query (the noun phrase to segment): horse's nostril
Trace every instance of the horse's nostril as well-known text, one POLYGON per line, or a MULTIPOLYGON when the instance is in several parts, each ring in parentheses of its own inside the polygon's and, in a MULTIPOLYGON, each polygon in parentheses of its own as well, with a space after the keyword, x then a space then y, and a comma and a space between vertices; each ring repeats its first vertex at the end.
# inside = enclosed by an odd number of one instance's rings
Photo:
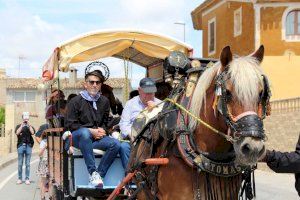
POLYGON ((248 155, 250 153, 251 149, 250 145, 248 144, 246 144, 242 146, 241 150, 244 155, 248 155))

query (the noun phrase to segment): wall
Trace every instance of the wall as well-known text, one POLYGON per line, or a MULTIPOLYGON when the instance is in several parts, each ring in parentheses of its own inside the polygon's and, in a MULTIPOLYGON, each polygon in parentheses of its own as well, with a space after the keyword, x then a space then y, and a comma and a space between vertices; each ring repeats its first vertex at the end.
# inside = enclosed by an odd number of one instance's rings
POLYGON ((260 14, 261 20, 260 28, 261 30, 261 44, 263 44, 266 48, 266 55, 271 56, 282 56, 287 53, 286 50, 290 51, 296 55, 300 55, 300 45, 299 41, 297 42, 287 42, 283 40, 282 39, 282 17, 287 7, 279 7, 271 8, 273 7, 268 7, 266 8, 261 8, 261 16, 260 14))
POLYGON ((0 98, 0 106, 5 105, 6 101, 6 79, 1 79, 0 77, 0 95, 1 93, 0 98))
POLYGON ((16 151, 16 146, 13 146, 14 142, 11 140, 13 140, 12 131, 8 131, 7 133, 6 131, 5 137, 0 137, 0 156, 7 155, 8 153, 16 151))
POLYGON ((300 81, 300 56, 290 55, 286 55, 284 56, 265 56, 262 65, 264 71, 267 75, 270 80, 272 89, 272 100, 300 97, 300 91, 299 87, 300 81))
POLYGON ((242 55, 247 55, 254 51, 254 12, 252 3, 229 2, 222 4, 222 5, 211 12, 207 14, 202 17, 203 31, 203 57, 208 57, 219 58, 220 52, 225 46, 230 45, 232 50, 235 54, 242 55), (209 56, 208 53, 208 21, 214 17, 216 17, 216 54, 209 56), (234 38, 234 11, 242 6, 242 34, 234 38))
MULTIPOLYGON (((264 124, 266 132, 267 138, 266 145, 267 149, 273 149, 285 152, 286 151, 294 151, 297 143, 300 132, 300 97, 295 99, 285 100, 278 101, 273 103, 271 116, 269 116, 265 119, 264 124)), ((267 164, 259 164, 259 169, 270 171, 266 165, 267 164)))

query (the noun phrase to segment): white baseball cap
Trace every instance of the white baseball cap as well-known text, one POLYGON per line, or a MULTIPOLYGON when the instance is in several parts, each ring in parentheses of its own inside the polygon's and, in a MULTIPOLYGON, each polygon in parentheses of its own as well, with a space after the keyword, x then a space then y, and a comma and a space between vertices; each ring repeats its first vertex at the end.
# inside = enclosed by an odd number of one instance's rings
POLYGON ((29 120, 29 114, 30 116, 29 112, 23 112, 22 116, 23 120, 29 120))

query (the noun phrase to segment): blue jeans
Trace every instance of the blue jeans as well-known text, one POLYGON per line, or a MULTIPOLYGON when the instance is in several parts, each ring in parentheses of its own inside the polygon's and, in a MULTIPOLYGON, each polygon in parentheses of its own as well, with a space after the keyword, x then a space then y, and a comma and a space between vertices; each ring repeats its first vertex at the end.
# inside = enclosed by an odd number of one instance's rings
POLYGON ((108 169, 116 157, 119 151, 120 147, 120 142, 117 140, 113 138, 106 136, 103 138, 99 140, 94 140, 91 133, 88 129, 89 128, 81 128, 73 132, 72 131, 73 146, 80 149, 82 154, 89 173, 91 174, 95 171, 98 171, 101 177, 104 177, 108 169), (93 152, 93 148, 102 150, 106 152, 101 159, 101 160, 97 170, 96 168, 95 163, 95 158, 93 152))
POLYGON ((128 163, 129 159, 130 153, 131 146, 130 148, 130 143, 126 142, 121 142, 121 146, 119 152, 121 158, 122 164, 126 172, 128 163))
POLYGON ((32 151, 32 147, 31 147, 28 145, 22 145, 17 148, 18 155, 18 179, 22 180, 22 171, 24 156, 25 154, 25 167, 26 165, 25 172, 25 180, 29 180, 30 172, 30 162, 32 151))

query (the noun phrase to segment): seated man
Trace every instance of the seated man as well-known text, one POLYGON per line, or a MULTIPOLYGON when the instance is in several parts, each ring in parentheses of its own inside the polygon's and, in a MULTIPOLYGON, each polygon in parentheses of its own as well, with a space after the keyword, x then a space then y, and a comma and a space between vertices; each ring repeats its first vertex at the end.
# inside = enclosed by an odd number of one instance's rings
POLYGON ((99 93, 102 84, 104 80, 102 73, 98 70, 96 71, 90 72, 85 75, 85 82, 84 84, 85 90, 81 91, 79 95, 71 99, 67 106, 67 110, 65 118, 65 128, 72 132, 72 140, 73 146, 81 150, 87 169, 90 175, 90 185, 100 187, 104 186, 102 179, 119 152, 120 145, 119 141, 106 135, 106 129, 109 113, 109 108, 110 108, 108 99, 99 93), (100 149, 106 151, 97 169, 95 165, 95 158, 93 153, 93 149, 100 149))
MULTIPOLYGON (((157 90, 155 83, 152 78, 144 78, 140 81, 138 90, 139 94, 139 95, 134 97, 128 101, 127 102, 122 113, 120 122, 119 124, 121 132, 123 139, 131 139, 131 131, 132 125, 134 121, 141 111, 145 109, 151 109, 157 104, 161 102, 159 99, 155 98, 155 93, 157 90)), ((130 153, 130 144, 126 142, 121 142, 120 154, 122 161, 123 167, 127 167, 128 162, 130 153)))

